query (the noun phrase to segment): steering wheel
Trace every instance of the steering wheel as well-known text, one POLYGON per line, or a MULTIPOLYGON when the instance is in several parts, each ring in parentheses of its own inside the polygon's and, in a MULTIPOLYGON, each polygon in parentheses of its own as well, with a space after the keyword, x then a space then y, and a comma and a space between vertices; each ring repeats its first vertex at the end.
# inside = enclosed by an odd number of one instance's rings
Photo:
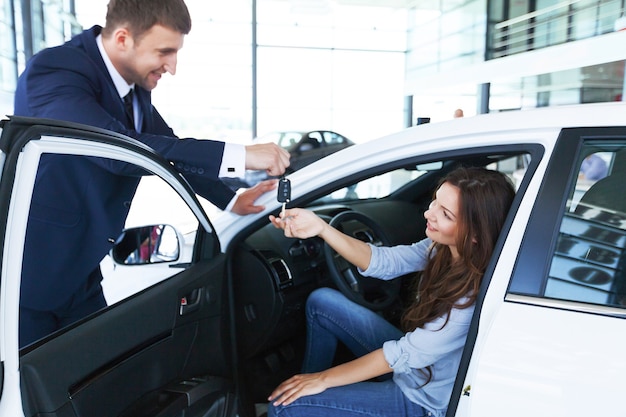
MULTIPOLYGON (((330 276, 337 287, 347 298, 374 311, 380 311, 389 307, 397 300, 401 287, 401 281, 397 279, 387 281, 363 276, 359 273, 358 268, 347 261, 335 251, 325 242, 323 248, 330 276)), ((356 211, 346 211, 338 214, 330 220, 329 224, 341 231, 345 223, 353 221, 366 226, 364 235, 365 239, 359 239, 371 243, 376 246, 389 246, 390 242, 385 235, 381 226, 368 216, 356 211)))

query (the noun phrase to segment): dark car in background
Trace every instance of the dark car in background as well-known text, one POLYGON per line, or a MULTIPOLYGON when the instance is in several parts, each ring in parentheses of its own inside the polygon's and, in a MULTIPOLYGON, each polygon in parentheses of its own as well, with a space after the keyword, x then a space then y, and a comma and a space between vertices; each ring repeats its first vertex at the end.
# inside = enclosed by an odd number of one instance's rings
MULTIPOLYGON (((290 164, 286 174, 294 172, 326 156, 355 144, 344 136, 336 132, 328 130, 313 130, 311 131, 282 131, 272 132, 262 136, 253 139, 253 143, 266 143, 273 142, 290 152, 290 164)), ((244 179, 240 179, 236 178, 232 179, 228 178, 222 179, 230 186, 234 189, 250 187, 268 178, 267 174, 262 171, 247 171, 244 179)))
POLYGON ((291 131, 273 132, 255 139, 254 143, 262 143, 273 142, 290 152, 291 156, 289 171, 293 172, 324 157, 347 147, 354 145, 354 143, 344 136, 338 133, 327 130, 316 130, 312 131, 291 131))

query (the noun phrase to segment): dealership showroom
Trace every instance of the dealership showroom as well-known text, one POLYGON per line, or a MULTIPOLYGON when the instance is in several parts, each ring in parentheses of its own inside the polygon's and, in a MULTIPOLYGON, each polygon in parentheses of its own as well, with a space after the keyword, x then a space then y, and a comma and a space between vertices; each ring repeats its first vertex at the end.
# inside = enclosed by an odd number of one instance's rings
MULTIPOLYGON (((228 0, 186 0, 194 24, 179 55, 177 74, 164 76, 153 93, 153 102, 179 136, 191 135, 242 143, 272 131, 329 129, 338 132, 358 144, 424 121, 437 122, 453 118, 455 109, 462 109, 465 116, 559 105, 622 100, 626 32, 621 32, 625 0, 228 0)), ((59 44, 87 27, 104 24, 107 0, 2 0, 0 11, 0 113, 12 115, 14 86, 29 57, 45 47, 59 44)))
POLYGON ((0 0, 0 417, 390 417, 625 417, 626 354, 626 0, 0 0))

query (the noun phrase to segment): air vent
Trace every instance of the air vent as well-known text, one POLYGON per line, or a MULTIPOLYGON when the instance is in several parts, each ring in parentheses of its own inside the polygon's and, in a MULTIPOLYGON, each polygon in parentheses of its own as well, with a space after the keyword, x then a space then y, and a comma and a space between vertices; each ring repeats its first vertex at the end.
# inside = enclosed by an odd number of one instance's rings
POLYGON ((291 273, 287 265, 283 259, 279 258, 273 258, 268 260, 272 269, 278 288, 282 290, 293 285, 293 281, 291 273))

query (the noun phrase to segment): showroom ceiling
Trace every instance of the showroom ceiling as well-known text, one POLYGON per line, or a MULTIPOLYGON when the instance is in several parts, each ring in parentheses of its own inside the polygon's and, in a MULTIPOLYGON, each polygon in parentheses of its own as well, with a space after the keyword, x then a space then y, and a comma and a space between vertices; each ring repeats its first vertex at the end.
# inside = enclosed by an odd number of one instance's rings
POLYGON ((335 0, 337 3, 347 5, 372 6, 376 6, 396 8, 408 8, 417 7, 419 2, 421 7, 423 7, 429 3, 438 3, 438 0, 372 0, 335 0))
MULTIPOLYGON (((352 5, 357 6, 376 6, 389 8, 408 9, 415 8, 429 10, 439 10, 443 0, 288 0, 296 7, 312 7, 329 6, 334 3, 348 6, 352 5)), ((462 4, 466 0, 446 0, 446 4, 448 7, 454 5, 455 3, 462 4)))
POLYGON ((430 9, 439 7, 440 0, 322 0, 324 1, 316 0, 288 0, 296 7, 310 7, 314 5, 320 7, 324 2, 327 7, 333 3, 350 6, 350 5, 359 6, 376 6, 390 8, 406 9, 411 8, 423 8, 430 9))

